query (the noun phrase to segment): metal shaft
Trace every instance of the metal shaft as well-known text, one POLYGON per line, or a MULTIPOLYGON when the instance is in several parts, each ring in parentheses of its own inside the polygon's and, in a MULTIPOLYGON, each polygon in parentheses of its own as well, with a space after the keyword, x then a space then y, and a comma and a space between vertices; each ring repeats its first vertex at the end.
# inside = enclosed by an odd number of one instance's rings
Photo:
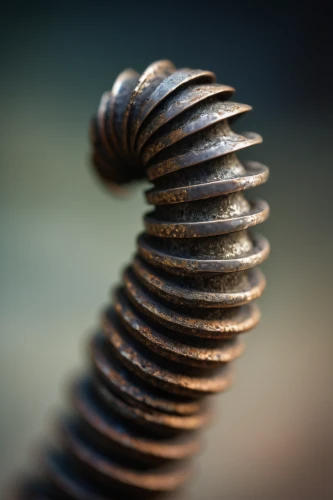
POLYGON ((253 302, 264 291, 265 279, 257 267, 268 255, 269 247, 266 238, 247 232, 249 228, 264 221, 268 215, 268 205, 262 200, 248 202, 242 191, 267 181, 268 168, 256 162, 241 162, 236 155, 237 151, 261 142, 261 137, 254 133, 239 135, 230 128, 233 120, 250 110, 250 106, 229 101, 234 91, 232 87, 215 83, 215 75, 208 71, 175 68, 171 61, 160 61, 149 66, 141 76, 133 70, 126 70, 117 79, 111 91, 104 94, 97 114, 92 123, 93 163, 100 177, 110 189, 147 176, 154 186, 145 194, 155 209, 144 217, 145 232, 139 236, 134 260, 124 273, 122 283, 115 291, 112 304, 103 312, 101 324, 91 342, 91 369, 87 376, 77 381, 72 388, 72 415, 60 419, 60 448, 45 453, 42 479, 25 485, 18 498, 44 499, 109 500, 117 498, 144 498, 176 490, 191 473, 191 457, 198 452, 200 445, 200 430, 211 417, 207 396, 226 390, 231 384, 231 362, 243 353, 243 345, 238 336, 254 327, 259 321, 259 310, 253 302))

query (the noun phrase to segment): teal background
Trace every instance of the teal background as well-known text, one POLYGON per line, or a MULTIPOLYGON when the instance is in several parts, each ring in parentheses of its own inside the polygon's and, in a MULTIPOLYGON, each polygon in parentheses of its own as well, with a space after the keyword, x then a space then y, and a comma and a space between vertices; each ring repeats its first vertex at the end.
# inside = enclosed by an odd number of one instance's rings
POLYGON ((333 179, 332 160, 332 72, 331 6, 319 1, 313 9, 297 2, 172 3, 92 2, 12 2, 4 7, 1 18, 0 145, 1 184, 0 327, 0 478, 4 489, 19 471, 33 468, 42 435, 52 436, 54 414, 64 405, 68 380, 84 366, 87 336, 91 333, 121 271, 133 254, 135 238, 142 228, 142 213, 146 210, 142 185, 133 188, 127 197, 118 200, 105 192, 94 177, 89 166, 88 124, 103 91, 110 88, 117 74, 128 65, 140 71, 155 59, 170 58, 178 65, 213 70, 221 82, 237 87, 236 100, 251 104, 254 110, 235 127, 254 130, 262 134, 265 142, 243 155, 269 165, 272 177, 257 193, 271 204, 271 218, 259 230, 269 237, 273 253, 263 267, 269 283, 261 304, 263 316, 260 326, 246 337, 248 349, 236 368, 236 382, 232 391, 217 398, 217 418, 206 436, 206 451, 197 461, 198 471, 189 489, 190 500, 208 499, 247 500, 308 500, 332 498, 333 435, 332 356, 332 246, 331 187, 333 179))

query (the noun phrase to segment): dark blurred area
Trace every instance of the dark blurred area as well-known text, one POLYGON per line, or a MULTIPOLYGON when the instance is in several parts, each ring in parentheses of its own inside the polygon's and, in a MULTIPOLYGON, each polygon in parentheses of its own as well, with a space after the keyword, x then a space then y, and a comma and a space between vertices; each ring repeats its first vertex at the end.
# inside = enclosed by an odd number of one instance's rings
POLYGON ((206 436, 206 451, 197 461, 199 471, 188 490, 188 498, 215 500, 325 500, 333 497, 333 365, 333 344, 331 311, 332 255, 331 188, 333 180, 332 157, 332 4, 321 1, 311 4, 296 2, 165 2, 9 2, 1 10, 1 116, 1 307, 0 368, 1 372, 0 471, 2 485, 33 462, 41 436, 53 434, 50 416, 65 402, 67 379, 85 363, 85 339, 97 322, 97 314, 134 250, 135 238, 142 228, 141 216, 145 209, 142 185, 136 186, 126 199, 117 199, 105 192, 94 177, 89 166, 88 126, 103 91, 109 89, 118 73, 128 66, 141 71, 152 61, 166 57, 181 66, 213 70, 220 82, 236 87, 236 100, 253 105, 253 111, 235 127, 241 130, 251 129, 263 135, 264 143, 246 152, 246 157, 267 164, 271 170, 270 182, 256 191, 271 204, 271 218, 259 230, 269 237, 273 251, 263 267, 269 284, 261 302, 263 316, 260 326, 247 336, 247 353, 237 364, 236 384, 231 392, 218 398, 217 418, 206 436))

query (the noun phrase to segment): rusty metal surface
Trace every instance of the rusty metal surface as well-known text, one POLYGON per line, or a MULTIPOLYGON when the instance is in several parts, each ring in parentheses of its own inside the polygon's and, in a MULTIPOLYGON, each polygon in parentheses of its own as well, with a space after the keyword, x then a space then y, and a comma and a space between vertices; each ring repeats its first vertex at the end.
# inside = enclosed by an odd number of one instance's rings
POLYGON ((58 424, 60 448, 45 453, 42 460, 43 480, 27 484, 16 498, 46 499, 107 500, 119 498, 146 498, 176 490, 191 474, 191 457, 200 451, 200 430, 211 418, 209 395, 229 389, 232 379, 231 363, 243 353, 244 345, 238 336, 253 328, 260 320, 260 313, 253 301, 261 295, 265 286, 265 278, 257 266, 268 256, 270 246, 264 237, 248 233, 247 229, 262 222, 268 217, 269 207, 263 200, 247 201, 243 191, 265 182, 268 177, 268 168, 256 162, 241 162, 236 155, 237 151, 261 142, 261 136, 250 132, 240 135, 229 127, 234 120, 250 110, 250 106, 228 101, 235 90, 230 86, 215 84, 215 75, 208 71, 175 68, 171 61, 159 61, 149 66, 141 76, 134 70, 126 70, 119 76, 111 90, 103 95, 97 115, 92 121, 91 134, 93 147, 92 160, 97 173, 111 191, 145 176, 154 183, 145 196, 154 209, 144 217, 145 231, 138 239, 136 257, 124 272, 122 283, 114 292, 112 302, 103 312, 100 326, 90 344, 91 374, 74 382, 71 392, 72 416, 60 418, 58 424))

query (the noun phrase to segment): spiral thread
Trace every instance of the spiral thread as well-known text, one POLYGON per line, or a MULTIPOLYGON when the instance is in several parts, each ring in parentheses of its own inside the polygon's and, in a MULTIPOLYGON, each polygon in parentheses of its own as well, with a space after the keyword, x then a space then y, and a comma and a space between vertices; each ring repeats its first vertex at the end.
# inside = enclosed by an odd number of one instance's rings
POLYGON ((155 209, 144 217, 145 232, 138 237, 137 252, 131 265, 124 271, 122 285, 115 290, 112 304, 105 309, 100 326, 90 344, 92 369, 87 377, 79 379, 72 387, 73 414, 61 418, 59 425, 61 446, 46 453, 43 460, 44 479, 27 485, 20 498, 42 499, 109 500, 117 498, 145 498, 172 491, 181 486, 192 470, 190 458, 200 450, 200 429, 209 421, 211 414, 207 396, 229 389, 232 379, 231 362, 242 354, 244 347, 238 336, 254 327, 259 322, 259 310, 253 302, 262 294, 266 279, 257 267, 269 254, 267 239, 249 233, 247 229, 264 221, 268 215, 268 205, 262 200, 248 202, 243 195, 244 190, 267 181, 268 168, 256 162, 241 162, 236 155, 237 151, 261 142, 261 137, 255 133, 237 134, 229 128, 234 119, 250 110, 250 106, 228 101, 235 89, 215 83, 215 75, 208 71, 175 68, 171 61, 159 61, 149 66, 141 76, 132 69, 120 74, 111 91, 104 94, 97 115, 92 121, 93 163, 98 174, 110 189, 147 176, 154 186, 146 192, 147 200, 155 209))

